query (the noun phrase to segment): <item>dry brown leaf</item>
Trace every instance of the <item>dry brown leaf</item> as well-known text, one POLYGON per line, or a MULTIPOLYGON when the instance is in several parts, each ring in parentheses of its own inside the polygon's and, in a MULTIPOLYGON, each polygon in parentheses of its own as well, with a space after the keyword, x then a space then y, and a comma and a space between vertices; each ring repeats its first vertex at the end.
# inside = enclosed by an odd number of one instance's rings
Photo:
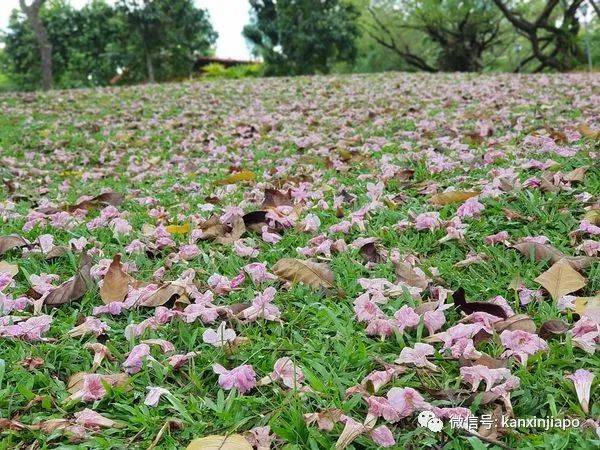
POLYGON ((190 303, 185 293, 185 288, 181 285, 174 282, 170 282, 163 285, 139 304, 139 306, 154 307, 161 306, 168 302, 175 297, 175 302, 185 304, 190 303))
POLYGON ((17 248, 23 247, 28 245, 27 241, 23 238, 17 235, 9 235, 7 236, 0 236, 0 255, 2 255, 8 251, 17 248))
POLYGON ((594 225, 599 226, 600 226, 600 209, 591 209, 584 214, 583 218, 587 220, 594 225))
POLYGON ((597 139, 600 135, 600 131, 595 130, 593 129, 588 125, 584 123, 578 126, 577 129, 582 135, 588 138, 595 139, 597 139))
POLYGON ((586 172, 588 168, 587 166, 583 166, 575 169, 568 173, 563 176, 564 180, 573 182, 578 181, 583 181, 585 177, 586 172))
POLYGON ((286 191, 282 191, 275 189, 265 189, 264 194, 264 199, 261 206, 262 209, 268 209, 275 208, 281 206, 292 206, 293 203, 290 190, 286 191))
POLYGON ((19 266, 15 264, 11 264, 5 261, 0 261, 0 273, 3 273, 11 275, 13 277, 17 275, 19 271, 19 266))
POLYGON ((44 304, 55 306, 71 302, 80 298, 87 292, 92 283, 90 275, 91 261, 86 252, 81 256, 78 274, 66 281, 56 288, 52 290, 44 300, 44 304))
POLYGON ((198 227, 203 231, 199 239, 206 240, 212 240, 216 243, 223 244, 231 243, 239 239, 243 235, 246 230, 244 219, 240 217, 234 217, 232 225, 226 225, 221 223, 218 216, 214 215, 198 227))
POLYGON ((403 282, 407 285, 423 289, 427 288, 428 285, 431 280, 417 273, 409 264, 399 261, 394 263, 396 278, 395 283, 403 282))
POLYGON ((247 181, 252 182, 256 180, 256 176, 254 172, 246 170, 244 170, 232 174, 216 182, 217 185, 221 185, 234 184, 239 182, 243 182, 247 181))
POLYGON ((68 247, 64 246, 55 246, 48 252, 43 254, 45 260, 49 261, 50 260, 58 258, 66 254, 72 250, 68 247))
POLYGON ((512 245, 512 246, 524 255, 528 257, 532 254, 536 261, 541 261, 548 260, 555 263, 561 260, 564 260, 576 270, 581 270, 600 260, 596 257, 578 256, 580 257, 568 256, 566 255, 551 245, 547 244, 542 244, 534 242, 523 242, 512 245))
POLYGON ((335 289, 335 282, 333 272, 328 264, 324 263, 317 263, 312 261, 289 258, 283 258, 277 262, 273 268, 273 272, 278 276, 283 279, 294 283, 299 282, 313 287, 335 289))
POLYGON ((568 331, 569 327, 564 321, 557 319, 553 320, 550 320, 543 323, 540 328, 539 334, 541 338, 547 340, 553 337, 564 335, 568 331))
POLYGON ((241 434, 233 434, 228 436, 212 435, 205 437, 192 440, 185 450, 252 450, 253 448, 247 440, 241 434))
POLYGON ((533 280, 542 285, 550 294, 554 300, 583 288, 587 282, 586 278, 573 269, 573 268, 567 261, 563 259, 554 264, 551 268, 533 280))
POLYGON ((520 330, 525 331, 529 333, 536 333, 536 326, 534 322, 528 315, 524 314, 517 314, 501 321, 495 322, 493 325, 494 330, 498 333, 500 333, 505 330, 514 331, 520 330))
POLYGON ((116 254, 109 266, 100 289, 100 296, 105 305, 114 302, 120 302, 124 300, 129 290, 129 287, 132 283, 134 281, 132 277, 123 271, 121 260, 121 254, 116 254))
POLYGON ((386 261, 386 253, 379 243, 375 241, 365 243, 359 250, 360 255, 362 256, 365 262, 378 264, 386 261))
POLYGON ((463 202, 467 200, 480 194, 480 191, 449 191, 433 195, 429 200, 432 203, 436 205, 441 206, 447 205, 452 203, 463 202))
POLYGON ((73 212, 79 209, 84 210, 96 209, 97 208, 108 205, 117 206, 123 202, 124 198, 120 193, 114 192, 106 192, 87 200, 83 201, 74 205, 65 205, 58 207, 53 207, 38 209, 38 211, 47 214, 52 214, 63 211, 69 212, 73 212))

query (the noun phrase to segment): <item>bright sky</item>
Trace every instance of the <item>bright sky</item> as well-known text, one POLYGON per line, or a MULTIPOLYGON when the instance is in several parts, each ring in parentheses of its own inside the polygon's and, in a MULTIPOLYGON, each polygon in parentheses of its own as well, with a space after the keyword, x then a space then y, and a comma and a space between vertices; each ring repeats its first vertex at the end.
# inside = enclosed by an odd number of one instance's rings
MULTIPOLYGON (((241 34, 243 27, 249 22, 249 5, 247 0, 194 0, 197 5, 208 10, 210 14, 213 26, 219 34, 219 36, 216 46, 216 55, 219 57, 243 59, 250 59, 250 53, 245 41, 241 34)), ((19 0, 0 0, 0 29, 6 29, 10 15, 13 8, 18 8, 19 0)), ((88 0, 70 0, 72 5, 76 7, 80 7, 85 4, 88 0)), ((112 0, 107 1, 112 4, 112 0)))

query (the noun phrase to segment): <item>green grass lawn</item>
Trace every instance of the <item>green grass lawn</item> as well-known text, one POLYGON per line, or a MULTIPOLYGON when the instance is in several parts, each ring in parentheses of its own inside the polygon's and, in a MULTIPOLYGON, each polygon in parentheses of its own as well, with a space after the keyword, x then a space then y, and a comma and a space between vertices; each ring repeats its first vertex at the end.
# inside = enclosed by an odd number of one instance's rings
MULTIPOLYGON (((56 274, 51 290, 77 273, 80 254, 74 248, 48 260, 36 244, 38 236, 53 235, 55 247, 84 236, 94 266, 120 253, 135 280, 162 284, 193 268, 198 292, 214 291, 214 306, 246 304, 271 285, 278 290, 273 303, 281 310, 281 323, 262 319, 248 322, 224 313, 212 324, 177 317, 128 341, 124 329, 154 316, 154 308, 133 306, 117 315, 96 315, 111 329, 102 336, 69 337, 68 332, 103 303, 95 284, 80 299, 54 307, 40 303, 39 313, 53 316, 44 341, 0 336, 0 417, 24 426, 0 422, 0 448, 120 449, 125 448, 184 448, 193 438, 244 432, 267 424, 275 438, 272 449, 333 449, 345 425, 337 423, 330 432, 306 423, 303 415, 335 408, 362 423, 369 408, 363 396, 345 394, 368 374, 394 362, 403 348, 428 340, 425 324, 383 337, 367 335, 366 324, 355 319, 354 300, 365 291, 359 278, 397 280, 390 252, 413 256, 431 282, 413 297, 406 286, 379 307, 388 319, 404 304, 416 308, 433 299, 434 287, 465 290, 468 301, 484 302, 502 295, 516 313, 530 316, 538 329, 547 320, 562 319, 571 331, 580 316, 573 310, 562 311, 546 291, 539 300, 521 306, 518 292, 509 287, 517 276, 529 290, 543 289, 533 280, 553 265, 501 243, 490 245, 484 238, 506 230, 511 245, 528 236, 541 236, 566 255, 585 255, 582 244, 600 240, 591 232, 574 233, 586 217, 598 226, 600 181, 597 96, 600 80, 596 75, 414 75, 391 73, 381 75, 231 80, 0 96, 0 174, 5 183, 0 194, 0 237, 18 233, 31 244, 29 250, 9 249, 0 259, 20 268, 12 284, 1 291, 2 297, 28 297, 27 308, 6 313, 5 326, 34 315, 32 286, 39 274, 56 274), (172 243, 158 249, 148 226, 191 224, 192 231, 215 213, 260 211, 265 189, 279 189, 294 208, 275 210, 296 217, 294 226, 269 229, 282 236, 278 243, 265 242, 260 232, 246 230, 242 242, 260 251, 257 257, 239 256, 233 244, 200 239, 193 231, 171 234, 172 243), (113 356, 94 371, 100 374, 124 373, 122 364, 133 347, 146 339, 170 340, 178 354, 198 353, 179 369, 172 368, 158 346, 151 346, 151 356, 124 386, 109 388, 101 400, 85 402, 69 400, 68 379, 77 372, 92 372, 93 353, 84 344, 102 342, 113 356), (207 281, 214 273, 233 279, 250 262, 264 262, 270 273, 281 258, 308 259, 298 251, 320 234, 332 244, 331 254, 319 251, 312 259, 331 265, 337 290, 273 280, 258 284, 248 278, 232 292, 220 293, 207 281), (307 393, 276 382, 256 387, 244 394, 221 387, 211 365, 217 363, 229 369, 245 364, 252 365, 258 380, 270 374, 281 357, 289 357, 303 373, 307 393), (461 203, 435 206, 429 198, 449 188, 482 192, 478 199, 485 208, 479 215, 464 218, 463 239, 443 240, 461 203), (72 211, 43 213, 44 207, 76 204, 82 195, 95 196, 109 189, 125 196, 115 213, 132 228, 119 234, 111 217, 96 227, 89 224, 114 209, 90 208, 86 216, 72 211), (223 321, 247 342, 230 352, 203 342, 203 333, 223 321), (88 407, 117 423, 101 430, 76 428, 74 414, 88 407), (385 253, 379 262, 367 264, 359 250, 351 245, 357 238, 375 238, 385 253), (415 215, 439 211, 439 226, 432 230, 415 229, 415 215), (157 385, 169 391, 154 408, 143 403, 149 388, 157 385), (190 260, 177 259, 182 245, 195 243, 200 251, 190 260), (241 170, 252 171, 255 180, 226 182, 228 176, 241 170), (310 213, 321 221, 317 231, 304 231, 301 225, 310 213), (139 238, 148 251, 127 253, 126 247, 139 238), (563 176, 584 167, 584 179, 569 182, 563 176), (482 257, 472 265, 456 266, 471 254, 482 257), (354 220, 347 233, 329 227, 354 220), (65 419, 61 426, 35 427, 53 419, 65 419), (400 169, 415 170, 406 180, 397 175, 400 169), (25 363, 36 357, 41 361, 35 368, 25 363), (362 220, 357 212, 369 205, 362 220)), ((599 419, 600 390, 594 380, 588 413, 583 412, 568 375, 581 368, 598 374, 600 358, 574 345, 570 331, 548 339, 548 350, 531 355, 525 367, 512 357, 506 366, 521 384, 509 394, 516 418, 541 417, 599 419)), ((566 430, 509 429, 485 440, 445 424, 441 433, 419 426, 416 412, 394 422, 379 418, 377 425, 387 425, 395 440, 394 448, 500 448, 498 441, 511 448, 598 449, 600 439, 593 426, 566 430)), ((434 391, 471 389, 460 377, 461 362, 433 342, 435 371, 410 366, 376 394, 383 397, 392 388, 414 387, 434 407, 468 407, 477 417, 506 406, 501 401, 484 403, 482 385, 477 396, 432 396, 434 391)), ((597 261, 580 271, 587 281, 573 296, 592 297, 600 292, 600 265, 597 261)), ((499 359, 505 350, 496 332, 475 345, 478 351, 499 359)), ((457 324, 463 315, 448 297, 440 333, 457 324)), ((346 448, 371 449, 379 447, 365 431, 346 448)), ((171 298, 167 308, 182 310, 171 298)))

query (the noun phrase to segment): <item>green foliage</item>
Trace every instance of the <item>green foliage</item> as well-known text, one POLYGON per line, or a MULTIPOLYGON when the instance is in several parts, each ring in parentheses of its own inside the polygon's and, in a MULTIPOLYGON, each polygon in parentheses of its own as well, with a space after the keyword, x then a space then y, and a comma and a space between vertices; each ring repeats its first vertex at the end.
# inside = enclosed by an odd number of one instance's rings
POLYGON ((340 61, 353 62, 356 56, 356 39, 359 35, 357 20, 359 13, 354 5, 340 0, 257 0, 251 0, 252 14, 252 22, 244 28, 243 35, 254 45, 254 52, 265 60, 265 73, 269 75, 297 75, 317 73, 328 73, 334 63, 340 61))
POLYGON ((221 64, 213 63, 202 68, 203 76, 210 78, 221 78, 236 79, 252 77, 257 77, 261 75, 263 71, 263 66, 259 64, 238 65, 227 68, 221 64))
MULTIPOLYGON (((46 28, 52 47, 54 86, 60 88, 98 86, 107 85, 118 74, 124 71, 123 82, 137 82, 147 79, 146 55, 149 51, 154 59, 156 80, 165 80, 190 75, 196 55, 207 55, 216 38, 205 11, 194 7, 191 0, 155 0, 147 3, 153 7, 135 12, 136 25, 131 24, 132 18, 124 6, 114 7, 101 0, 96 0, 77 10, 64 1, 51 2, 41 12, 41 18, 46 28), (146 27, 153 32, 145 34, 146 27), (155 14, 153 8, 160 12, 155 14)), ((32 89, 39 85, 41 74, 38 47, 32 30, 22 13, 15 9, 11 16, 7 33, 3 40, 6 44, 4 61, 1 66, 13 84, 22 89, 32 89)))
POLYGON ((127 67, 134 82, 146 77, 151 81, 172 79, 191 75, 196 57, 210 54, 212 45, 216 41, 217 35, 210 22, 206 11, 195 7, 193 0, 120 0, 116 9, 123 14, 129 30, 134 32, 129 38, 137 51, 128 53, 127 67))

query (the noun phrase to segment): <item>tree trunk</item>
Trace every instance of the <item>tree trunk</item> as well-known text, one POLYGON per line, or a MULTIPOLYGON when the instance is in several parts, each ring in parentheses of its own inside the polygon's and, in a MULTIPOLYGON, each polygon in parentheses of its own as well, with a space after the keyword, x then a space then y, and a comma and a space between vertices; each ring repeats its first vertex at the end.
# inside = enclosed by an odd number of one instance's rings
POLYGON ((148 82, 151 83, 155 83, 155 78, 154 67, 152 59, 152 56, 150 52, 146 52, 146 64, 147 68, 148 82))
POLYGON ((42 88, 49 91, 52 87, 53 76, 52 65, 52 46, 50 42, 45 28, 40 18, 40 10, 46 0, 36 0, 29 6, 26 5, 25 0, 20 0, 20 5, 22 10, 25 14, 34 32, 37 42, 40 55, 42 76, 42 88))

